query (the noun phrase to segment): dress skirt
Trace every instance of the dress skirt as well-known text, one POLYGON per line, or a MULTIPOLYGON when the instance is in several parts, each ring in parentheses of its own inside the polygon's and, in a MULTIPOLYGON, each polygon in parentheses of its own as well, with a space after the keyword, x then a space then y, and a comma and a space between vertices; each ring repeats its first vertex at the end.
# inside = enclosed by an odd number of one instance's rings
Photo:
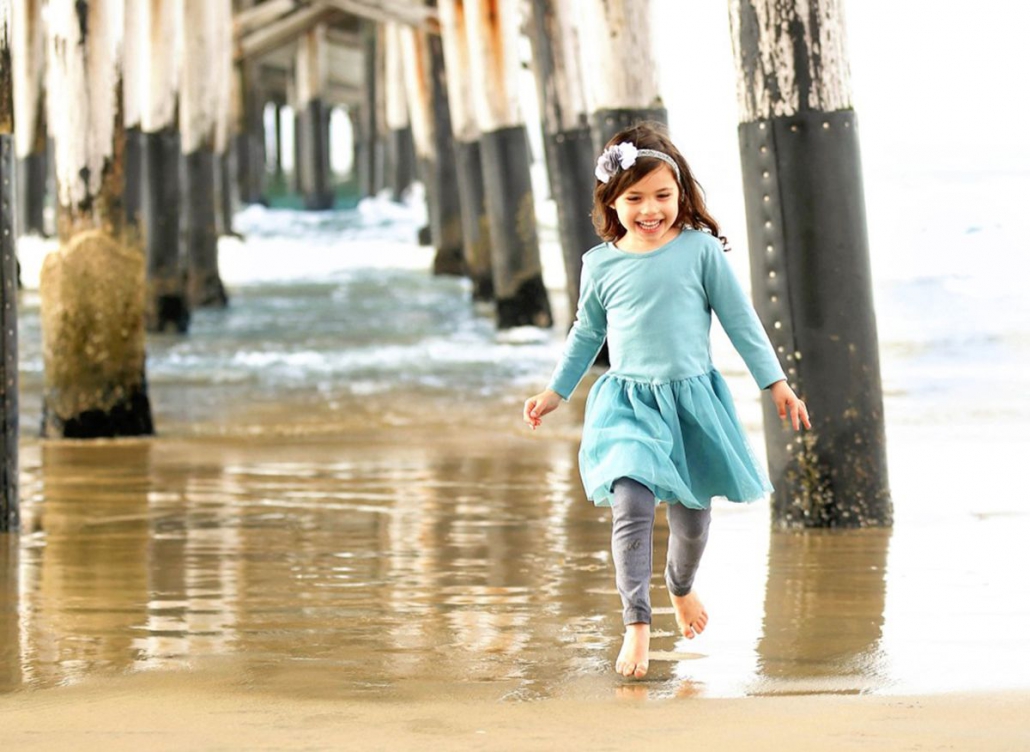
POLYGON ((621 477, 630 477, 651 489, 657 501, 678 502, 692 508, 709 508, 712 499, 719 497, 735 502, 749 502, 763 498, 773 490, 766 473, 756 459, 736 415, 728 388, 717 369, 707 373, 676 381, 656 383, 633 380, 606 373, 595 382, 588 397, 579 459, 581 476, 587 496, 598 506, 611 506, 613 482, 621 477))

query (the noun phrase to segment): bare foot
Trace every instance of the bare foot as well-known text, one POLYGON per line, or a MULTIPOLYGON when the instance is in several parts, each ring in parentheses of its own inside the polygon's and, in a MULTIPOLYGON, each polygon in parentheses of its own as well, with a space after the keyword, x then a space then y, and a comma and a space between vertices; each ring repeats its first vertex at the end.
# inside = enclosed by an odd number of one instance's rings
POLYGON ((626 626, 623 644, 616 662, 616 671, 625 677, 642 678, 646 675, 648 668, 648 655, 650 635, 650 625, 645 623, 635 623, 626 626))
POLYGON ((704 631, 708 620, 708 615, 702 603, 693 591, 684 596, 677 596, 670 593, 671 602, 675 612, 677 625, 684 636, 690 639, 704 631))

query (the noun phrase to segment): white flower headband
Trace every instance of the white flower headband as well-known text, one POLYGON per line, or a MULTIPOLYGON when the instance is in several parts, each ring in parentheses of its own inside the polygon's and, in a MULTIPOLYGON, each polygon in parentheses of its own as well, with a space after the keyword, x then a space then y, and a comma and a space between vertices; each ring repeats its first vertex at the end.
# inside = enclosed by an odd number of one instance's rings
POLYGON ((680 173, 678 165, 672 157, 663 152, 651 149, 639 149, 631 143, 623 142, 606 149, 598 159, 596 164, 595 175, 599 181, 605 184, 621 170, 627 169, 633 165, 638 157, 652 157, 662 160, 672 168, 678 183, 680 179, 680 173))

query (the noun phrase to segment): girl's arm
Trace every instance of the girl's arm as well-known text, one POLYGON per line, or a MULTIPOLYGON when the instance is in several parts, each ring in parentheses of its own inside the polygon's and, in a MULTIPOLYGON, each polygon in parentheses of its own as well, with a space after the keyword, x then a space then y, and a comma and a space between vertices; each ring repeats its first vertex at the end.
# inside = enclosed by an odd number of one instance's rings
POLYGON ((584 261, 581 277, 580 294, 575 322, 567 337, 562 356, 551 378, 547 389, 524 402, 523 420, 534 429, 540 425, 542 417, 557 408, 563 400, 567 401, 594 361, 604 342, 607 328, 606 313, 597 292, 590 266, 584 261))
POLYGON ((706 247, 703 263, 703 283, 709 303, 737 351, 741 356, 759 387, 765 389, 779 381, 785 381, 786 377, 767 335, 750 301, 740 285, 722 250, 716 242, 706 247))
POLYGON ((580 294, 575 321, 567 337, 562 357, 555 369, 547 388, 558 394, 562 400, 568 400, 596 358, 604 342, 607 329, 607 319, 606 312, 597 292, 591 264, 584 260, 581 276, 580 294))

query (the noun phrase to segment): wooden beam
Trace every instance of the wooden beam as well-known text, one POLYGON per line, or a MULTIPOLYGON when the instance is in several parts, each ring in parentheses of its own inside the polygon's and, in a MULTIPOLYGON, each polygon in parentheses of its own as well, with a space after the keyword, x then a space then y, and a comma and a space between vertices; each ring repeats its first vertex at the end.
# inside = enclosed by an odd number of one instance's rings
POLYGON ((235 13, 233 19, 233 38, 238 39, 275 21, 306 4, 301 0, 267 0, 267 1, 235 13))
POLYGON ((357 16, 380 22, 394 21, 411 26, 422 27, 435 32, 438 27, 438 17, 434 9, 401 0, 315 0, 316 4, 336 9, 357 16))
POLYGON ((269 26, 255 31, 237 40, 234 59, 238 62, 242 60, 255 57, 271 51, 294 40, 299 36, 319 23, 330 19, 336 12, 333 8, 320 4, 299 9, 269 26))

